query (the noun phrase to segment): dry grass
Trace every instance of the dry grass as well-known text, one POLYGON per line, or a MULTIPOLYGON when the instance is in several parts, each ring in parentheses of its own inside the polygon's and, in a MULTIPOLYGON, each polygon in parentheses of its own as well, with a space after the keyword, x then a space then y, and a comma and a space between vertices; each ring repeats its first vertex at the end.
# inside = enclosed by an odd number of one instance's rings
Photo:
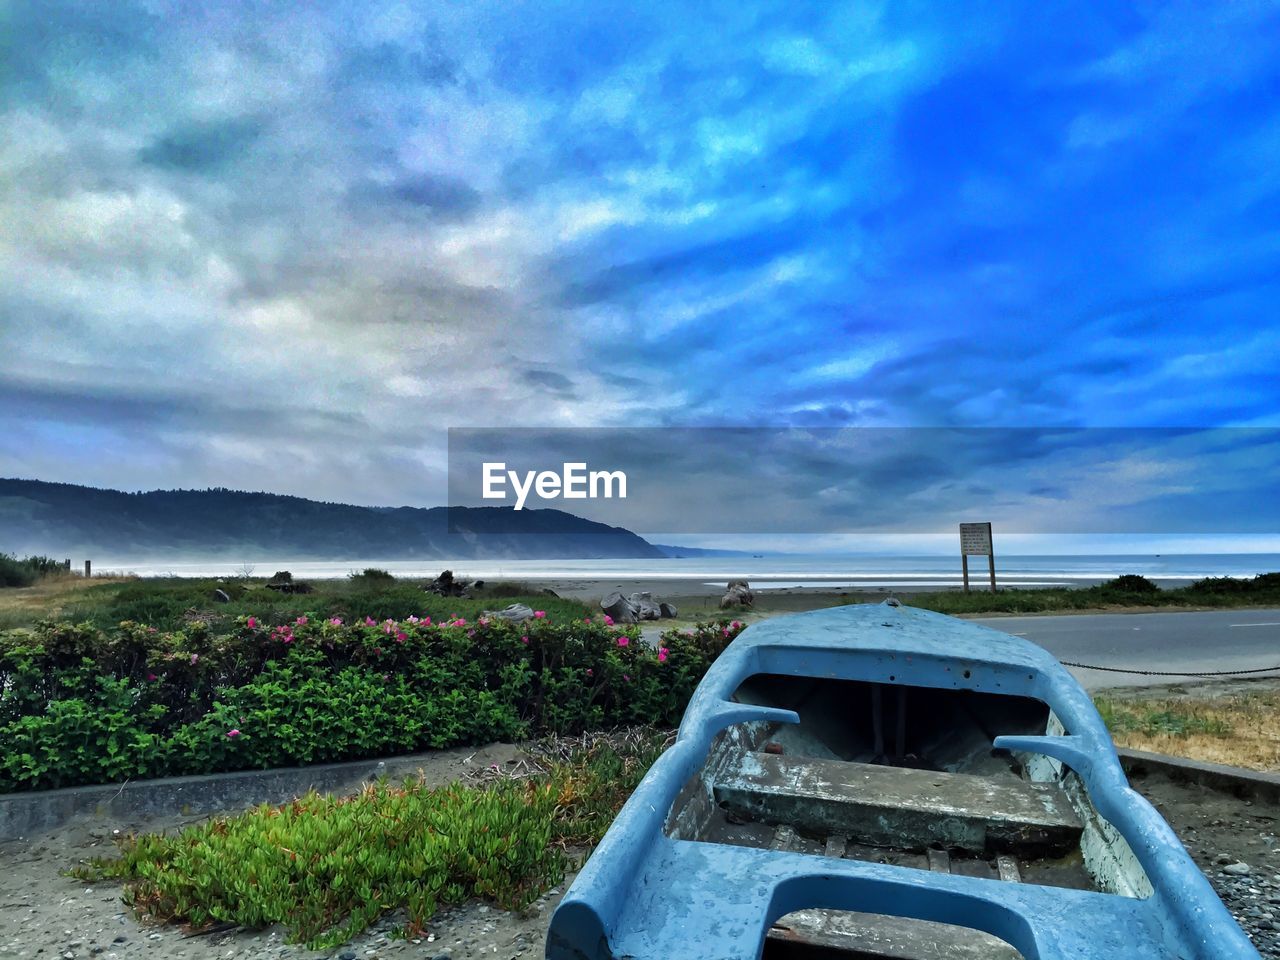
POLYGON ((1189 692, 1168 692, 1163 696, 1145 697, 1119 694, 1097 697, 1096 703, 1117 745, 1137 749, 1272 772, 1280 771, 1280 689, 1264 689, 1226 693, 1198 692, 1193 690, 1189 692))
POLYGON ((0 589, 0 630, 29 626, 38 619, 61 617, 65 608, 77 600, 86 589, 105 583, 121 582, 132 578, 120 576, 95 576, 89 579, 72 574, 55 576, 46 576, 30 587, 0 589))

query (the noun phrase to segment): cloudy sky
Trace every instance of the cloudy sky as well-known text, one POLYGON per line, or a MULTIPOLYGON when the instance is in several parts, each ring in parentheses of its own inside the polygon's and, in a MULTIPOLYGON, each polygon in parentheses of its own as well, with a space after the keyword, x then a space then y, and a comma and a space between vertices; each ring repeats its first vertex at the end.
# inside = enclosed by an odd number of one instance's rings
POLYGON ((1280 6, 1267 2, 1099 4, 727 3, 722 4, 501 3, 180 4, 7 4, 0 14, 0 474, 127 488, 229 486, 372 504, 443 503, 448 426, 1280 427, 1280 6))

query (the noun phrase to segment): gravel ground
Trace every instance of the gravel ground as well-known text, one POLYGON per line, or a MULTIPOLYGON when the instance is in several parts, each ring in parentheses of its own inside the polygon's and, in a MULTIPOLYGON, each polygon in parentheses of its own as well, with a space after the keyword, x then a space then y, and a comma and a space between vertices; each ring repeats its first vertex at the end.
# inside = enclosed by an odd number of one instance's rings
POLYGON ((1199 867, 1262 954, 1267 960, 1280 960, 1280 837, 1276 836, 1280 820, 1280 808, 1240 800, 1222 792, 1195 785, 1175 783, 1164 776, 1152 774, 1134 781, 1134 786, 1147 797, 1173 827, 1199 867))
MULTIPOLYGON (((392 937, 397 925, 393 916, 341 949, 318 952, 285 943, 283 929, 253 931, 231 930, 191 936, 174 927, 154 927, 139 923, 123 906, 117 885, 87 885, 58 875, 78 860, 109 853, 114 830, 176 828, 183 824, 182 819, 129 824, 82 820, 51 835, 3 844, 0 853, 0 960, 78 960, 82 958, 168 960, 289 960, 402 958, 462 960, 540 958, 547 922, 565 886, 553 890, 520 915, 475 903, 437 914, 428 936, 417 941, 392 937)), ((1280 960, 1280 851, 1276 831, 1280 810, 1256 805, 1201 787, 1176 783, 1158 774, 1134 782, 1173 826, 1221 896, 1268 960, 1280 960)))

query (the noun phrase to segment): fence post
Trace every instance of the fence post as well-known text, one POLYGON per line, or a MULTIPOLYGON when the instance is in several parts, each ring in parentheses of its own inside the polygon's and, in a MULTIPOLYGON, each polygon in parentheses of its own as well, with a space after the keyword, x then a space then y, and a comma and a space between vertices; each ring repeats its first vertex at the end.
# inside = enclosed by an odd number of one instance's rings
POLYGON ((71 559, 67 557, 64 561, 64 566, 66 571, 70 573, 71 567, 71 559))
POLYGON ((91 561, 87 559, 84 562, 84 575, 86 579, 91 578, 91 561))

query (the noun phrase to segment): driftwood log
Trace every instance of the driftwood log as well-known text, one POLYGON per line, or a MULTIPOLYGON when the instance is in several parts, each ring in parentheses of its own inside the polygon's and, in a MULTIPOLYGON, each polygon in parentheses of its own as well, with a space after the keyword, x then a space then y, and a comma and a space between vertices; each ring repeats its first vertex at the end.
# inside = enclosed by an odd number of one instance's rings
POLYGON ((754 594, 751 590, 747 581, 743 580, 733 580, 728 583, 726 592, 719 603, 720 609, 729 609, 735 607, 752 607, 754 602, 754 594))
POLYGON ((616 591, 607 595, 600 603, 602 610, 617 623, 632 623, 637 622, 637 611, 621 593, 616 591))
POLYGON ((465 598, 469 597, 468 582, 464 580, 455 579, 451 570, 445 570, 431 582, 424 585, 423 589, 427 592, 442 596, 465 598))
POLYGON ((616 591, 606 596, 600 603, 601 609, 617 623, 633 623, 675 617, 678 609, 670 603, 655 601, 649 591, 633 592, 628 598, 616 591))
POLYGON ((525 604, 513 603, 505 608, 497 611, 486 610, 481 614, 486 617, 506 620, 515 623, 523 622, 534 618, 534 610, 525 604))
POLYGON ((638 619, 647 621, 660 619, 661 613, 659 604, 653 600, 651 591, 632 593, 628 599, 631 604, 636 608, 638 619))

